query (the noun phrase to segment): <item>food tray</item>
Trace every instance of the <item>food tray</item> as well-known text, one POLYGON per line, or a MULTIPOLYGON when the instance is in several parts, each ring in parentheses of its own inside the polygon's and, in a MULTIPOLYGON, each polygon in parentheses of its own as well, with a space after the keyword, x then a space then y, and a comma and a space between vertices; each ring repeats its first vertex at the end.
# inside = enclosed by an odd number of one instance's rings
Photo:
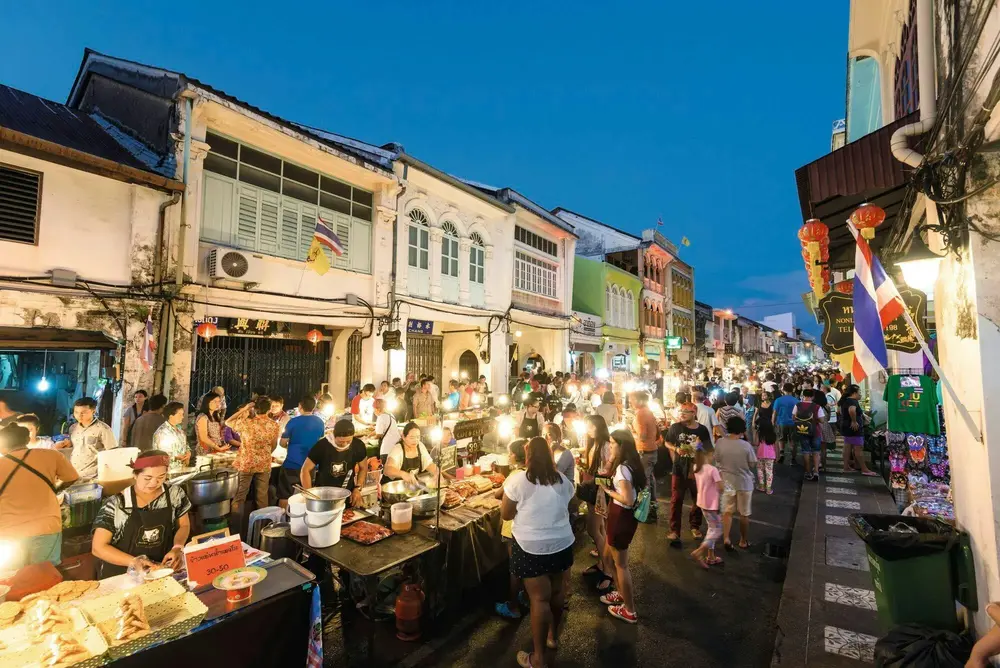
MULTIPOLYGON (((5 649, 0 651, 0 666, 7 668, 19 668, 27 666, 38 666, 47 647, 46 643, 33 643, 30 630, 23 618, 18 623, 0 631, 0 642, 5 649)), ((108 648, 107 644, 99 631, 91 625, 80 611, 67 606, 62 606, 70 618, 73 624, 72 634, 88 649, 92 656, 84 661, 71 665, 82 668, 89 668, 103 665, 108 648)))
POLYGON ((395 534, 392 530, 380 524, 376 524, 372 522, 364 521, 359 521, 354 523, 353 523, 351 528, 359 528, 365 525, 381 528, 388 532, 388 534, 371 541, 363 540, 353 537, 343 529, 341 531, 341 536, 347 538, 353 542, 363 545, 372 545, 388 538, 395 534))
POLYGON ((364 510, 358 509, 345 509, 342 521, 342 527, 363 519, 370 518, 371 514, 364 510), (354 516, 348 517, 348 513, 353 513, 354 516))
POLYGON ((101 633, 109 647, 108 651, 111 657, 117 659, 134 654, 154 644, 167 641, 184 634, 200 624, 209 609, 192 593, 188 592, 174 578, 162 578, 130 589, 127 593, 137 595, 143 600, 145 612, 152 631, 148 634, 122 643, 115 640, 117 621, 115 614, 126 592, 119 592, 90 601, 83 602, 79 606, 101 633))

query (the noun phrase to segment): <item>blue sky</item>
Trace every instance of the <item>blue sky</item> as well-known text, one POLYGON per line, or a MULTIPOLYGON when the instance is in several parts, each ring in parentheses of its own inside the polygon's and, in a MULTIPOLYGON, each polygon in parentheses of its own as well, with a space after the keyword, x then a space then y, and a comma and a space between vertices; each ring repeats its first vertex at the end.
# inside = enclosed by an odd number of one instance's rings
POLYGON ((652 226, 661 215, 668 238, 692 240, 681 256, 696 268, 696 297, 718 307, 733 307, 753 318, 794 308, 802 325, 811 325, 800 306, 758 306, 796 302, 807 287, 795 231, 801 222, 793 170, 829 151, 831 123, 844 115, 848 3, 791 2, 610 3, 585 1, 571 3, 347 2, 222 2, 182 5, 145 2, 48 2, 13 3, 4 8, 4 39, 0 41, 0 82, 63 102, 86 47, 186 73, 281 116, 375 143, 400 141, 410 153, 450 173, 497 185, 511 185, 548 208, 563 206, 631 232, 652 226))

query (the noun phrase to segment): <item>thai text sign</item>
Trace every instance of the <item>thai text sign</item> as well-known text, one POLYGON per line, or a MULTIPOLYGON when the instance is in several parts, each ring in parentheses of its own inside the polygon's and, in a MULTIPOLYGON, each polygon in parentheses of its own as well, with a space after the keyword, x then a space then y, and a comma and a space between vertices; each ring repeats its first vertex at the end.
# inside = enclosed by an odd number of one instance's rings
MULTIPOLYGON (((819 302, 819 309, 823 316, 824 328, 822 339, 822 347, 829 354, 840 354, 854 351, 853 296, 833 291, 819 302)), ((885 338, 887 349, 901 352, 914 353, 921 349, 916 336, 901 315, 885 327, 885 338)), ((920 329, 921 336, 927 339, 926 324, 926 294, 908 288, 899 291, 913 320, 920 329)))

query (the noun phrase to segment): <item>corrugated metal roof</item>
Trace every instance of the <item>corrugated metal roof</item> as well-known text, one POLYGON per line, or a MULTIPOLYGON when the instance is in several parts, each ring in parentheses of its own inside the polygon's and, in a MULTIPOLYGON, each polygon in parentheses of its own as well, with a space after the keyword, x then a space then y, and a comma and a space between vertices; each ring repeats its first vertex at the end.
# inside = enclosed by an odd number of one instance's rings
POLYGON ((115 139, 94 117, 61 104, 0 84, 0 126, 30 136, 137 169, 156 173, 151 168, 115 139))

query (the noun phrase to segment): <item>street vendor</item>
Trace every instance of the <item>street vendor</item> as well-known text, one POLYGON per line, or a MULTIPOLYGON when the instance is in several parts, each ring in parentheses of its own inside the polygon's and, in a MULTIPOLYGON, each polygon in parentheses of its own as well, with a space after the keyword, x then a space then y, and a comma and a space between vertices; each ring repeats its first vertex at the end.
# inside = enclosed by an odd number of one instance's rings
POLYGON ((539 410, 540 398, 537 393, 532 393, 525 401, 525 407, 518 419, 515 425, 515 438, 529 439, 539 436, 543 436, 543 431, 545 423, 545 419, 539 410))
POLYGON ((100 579, 126 572, 129 565, 140 555, 149 561, 177 570, 183 565, 182 550, 190 535, 190 521, 188 515, 191 504, 185 492, 179 485, 165 485, 170 459, 169 453, 161 450, 149 450, 141 454, 131 465, 135 482, 132 486, 107 499, 95 519, 92 546, 92 554, 101 560, 100 579))
POLYGON ((353 419, 361 425, 369 426, 373 426, 375 422, 374 407, 374 396, 376 389, 374 385, 370 383, 363 386, 360 392, 352 401, 350 411, 353 419))
POLYGON ((415 483, 417 475, 425 472, 437 477, 438 470, 425 446, 421 442, 421 431, 419 426, 413 422, 405 424, 402 430, 402 441, 391 450, 385 463, 385 475, 392 479, 401 479, 411 484, 415 483))
POLYGON ((348 418, 335 423, 332 433, 329 429, 309 452, 300 470, 299 478, 301 486, 308 490, 314 486, 327 487, 339 487, 351 491, 350 506, 359 506, 361 502, 361 491, 366 481, 368 470, 367 450, 363 442, 355 436, 354 422, 348 418), (313 480, 313 472, 315 468, 316 474, 315 484, 313 480))

